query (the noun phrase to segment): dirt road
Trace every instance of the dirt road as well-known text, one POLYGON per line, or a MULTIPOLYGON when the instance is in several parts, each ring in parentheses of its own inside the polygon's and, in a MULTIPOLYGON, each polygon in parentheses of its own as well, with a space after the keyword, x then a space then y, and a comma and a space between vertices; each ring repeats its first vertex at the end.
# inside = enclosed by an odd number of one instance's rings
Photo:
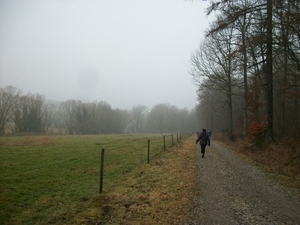
POLYGON ((198 179, 199 183, 199 195, 195 200, 195 208, 193 213, 195 217, 189 224, 282 224, 300 224, 300 203, 291 197, 286 190, 267 178, 263 173, 216 143, 212 143, 212 145, 207 147, 205 157, 201 159, 199 144, 197 146, 199 169, 198 179))

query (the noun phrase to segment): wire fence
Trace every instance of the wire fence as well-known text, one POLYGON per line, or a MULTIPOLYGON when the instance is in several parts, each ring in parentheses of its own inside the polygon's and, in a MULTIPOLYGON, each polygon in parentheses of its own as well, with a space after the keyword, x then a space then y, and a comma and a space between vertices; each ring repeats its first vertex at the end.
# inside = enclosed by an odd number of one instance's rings
POLYGON ((103 180, 105 176, 107 183, 115 181, 114 177, 119 177, 126 173, 131 171, 135 167, 144 163, 150 163, 150 160, 156 157, 161 154, 169 148, 181 142, 182 138, 189 136, 189 134, 167 134, 169 135, 152 136, 154 137, 145 138, 141 140, 137 139, 133 140, 141 144, 128 144, 124 145, 121 149, 115 148, 115 146, 109 146, 101 145, 100 173, 99 193, 102 193, 103 189, 103 180), (117 167, 113 166, 116 164, 120 165, 117 167), (119 150, 123 151, 120 155, 119 150))

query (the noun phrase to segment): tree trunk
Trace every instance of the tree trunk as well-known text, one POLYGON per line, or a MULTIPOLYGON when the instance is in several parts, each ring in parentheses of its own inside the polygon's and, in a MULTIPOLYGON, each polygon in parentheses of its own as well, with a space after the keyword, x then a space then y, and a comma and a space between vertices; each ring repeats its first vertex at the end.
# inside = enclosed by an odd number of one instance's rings
POLYGON ((242 37, 242 45, 243 63, 243 69, 244 87, 244 118, 243 131, 243 135, 245 136, 247 131, 248 121, 247 101, 248 95, 248 90, 247 71, 247 61, 246 42, 246 33, 245 35, 246 29, 246 13, 243 18, 242 37))
POLYGON ((267 75, 266 73, 267 83, 267 136, 266 138, 267 142, 272 141, 274 140, 273 133, 273 78, 272 57, 272 44, 273 40, 272 35, 272 0, 267 0, 267 48, 266 69, 267 75))

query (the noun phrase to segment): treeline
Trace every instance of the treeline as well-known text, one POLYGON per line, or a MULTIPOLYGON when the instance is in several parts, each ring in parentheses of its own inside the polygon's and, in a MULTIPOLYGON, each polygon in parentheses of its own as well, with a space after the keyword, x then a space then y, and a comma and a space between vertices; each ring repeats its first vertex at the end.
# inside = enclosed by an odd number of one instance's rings
POLYGON ((269 0, 219 0, 211 3, 207 10, 207 14, 215 13, 216 18, 207 30, 205 38, 191 56, 192 67, 190 72, 195 83, 198 87, 198 93, 199 103, 197 111, 202 117, 201 123, 215 131, 224 131, 230 135, 239 134, 247 134, 266 138, 276 136, 294 136, 299 137, 300 131, 300 87, 300 0, 279 0, 275 1, 269 0))
POLYGON ((199 129, 195 110, 179 109, 175 106, 167 104, 157 104, 150 111, 145 105, 137 105, 128 110, 114 109, 106 102, 92 102, 86 103, 76 100, 68 100, 64 102, 48 102, 45 97, 39 94, 30 94, 22 95, 22 91, 13 86, 7 86, 0 89, 0 134, 15 133, 42 133, 79 134, 98 134, 121 133, 144 133, 149 132, 158 133, 183 133, 194 132, 199 129))

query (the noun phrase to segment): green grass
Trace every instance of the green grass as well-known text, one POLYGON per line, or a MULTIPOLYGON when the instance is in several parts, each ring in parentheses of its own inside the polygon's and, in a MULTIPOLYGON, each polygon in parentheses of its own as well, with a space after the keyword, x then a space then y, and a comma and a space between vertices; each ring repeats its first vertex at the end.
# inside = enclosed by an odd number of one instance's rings
MULTIPOLYGON (((162 135, 91 135, 87 136, 33 136, 11 137, 0 137, 0 172, 1 176, 0 185, 0 224, 48 224, 55 223, 54 221, 62 221, 67 220, 73 215, 79 212, 84 202, 88 200, 93 196, 98 194, 99 188, 99 180, 100 158, 101 149, 105 149, 104 160, 104 177, 103 192, 109 192, 111 186, 118 185, 119 180, 134 168, 142 164, 147 163, 147 151, 148 139, 150 139, 151 147, 150 154, 151 158, 157 157, 163 150, 163 140, 162 135)), ((171 145, 171 136, 166 136, 166 147, 171 145)), ((174 143, 177 142, 176 136, 174 136, 174 143)))

